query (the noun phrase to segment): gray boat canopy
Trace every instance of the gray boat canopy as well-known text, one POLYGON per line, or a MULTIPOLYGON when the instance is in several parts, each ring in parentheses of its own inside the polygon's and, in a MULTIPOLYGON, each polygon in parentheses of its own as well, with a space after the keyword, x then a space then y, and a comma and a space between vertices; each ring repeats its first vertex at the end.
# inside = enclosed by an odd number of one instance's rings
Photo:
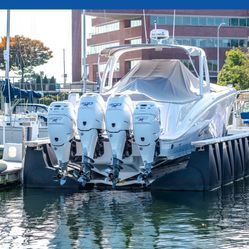
POLYGON ((141 61, 109 91, 105 92, 109 94, 112 93, 119 93, 128 94, 135 99, 138 94, 142 94, 146 97, 156 101, 182 103, 193 101, 200 98, 199 94, 199 81, 185 66, 181 61, 177 60, 145 60, 141 61))
POLYGON ((205 52, 200 48, 191 46, 171 45, 159 45, 144 44, 140 45, 131 45, 111 47, 100 51, 98 63, 100 64, 101 57, 107 57, 108 59, 106 66, 101 78, 100 93, 111 92, 118 92, 129 91, 142 93, 143 91, 147 96, 149 91, 155 100, 167 101, 174 97, 175 101, 185 98, 185 100, 195 99, 198 95, 201 96, 205 93, 210 91, 210 85, 209 74, 205 52), (142 61, 136 66, 114 86, 113 77, 116 66, 116 64, 122 54, 139 50, 144 50, 147 49, 154 49, 158 50, 167 49, 182 49, 188 56, 192 63, 191 57, 197 56, 199 59, 199 72, 196 71, 198 78, 193 75, 179 60, 152 60, 142 61), (158 94, 151 89, 157 87, 158 94), (167 91, 164 93, 160 91, 167 91), (167 100, 165 98, 167 94, 167 100))

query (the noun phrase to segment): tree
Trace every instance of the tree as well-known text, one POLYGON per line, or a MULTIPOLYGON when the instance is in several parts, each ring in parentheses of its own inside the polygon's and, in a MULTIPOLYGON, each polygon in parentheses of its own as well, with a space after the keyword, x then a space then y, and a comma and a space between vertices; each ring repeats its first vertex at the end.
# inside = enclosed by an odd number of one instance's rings
MULTIPOLYGON (((49 59, 53 57, 52 55, 52 51, 47 47, 39 40, 33 40, 24 36, 20 36, 16 35, 15 37, 10 37, 10 70, 12 70, 21 76, 22 82, 24 81, 24 76, 32 74, 35 67, 42 65, 48 62, 49 59)), ((3 56, 3 52, 6 47, 6 37, 2 37, 0 44, 0 69, 5 69, 5 62, 3 56)))
POLYGON ((218 76, 218 84, 220 85, 224 85, 231 84, 238 90, 243 90, 249 88, 249 54, 248 52, 244 52, 240 49, 239 48, 235 48, 226 52, 226 58, 225 63, 222 68, 218 76))
POLYGON ((56 83, 56 80, 54 76, 52 76, 50 80, 50 83, 56 83))
POLYGON ((43 83, 47 84, 49 82, 47 76, 45 75, 42 81, 43 81, 43 83))

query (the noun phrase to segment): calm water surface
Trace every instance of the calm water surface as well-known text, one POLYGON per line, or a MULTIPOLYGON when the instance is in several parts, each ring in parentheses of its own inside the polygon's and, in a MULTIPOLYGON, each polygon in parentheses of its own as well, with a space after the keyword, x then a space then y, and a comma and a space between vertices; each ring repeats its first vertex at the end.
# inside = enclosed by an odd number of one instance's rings
POLYGON ((51 190, 26 189, 2 190, 0 194, 0 249, 12 248, 61 248, 136 248, 140 249, 149 248, 249 248, 249 179, 225 188, 221 191, 209 193, 171 192, 156 193, 144 192, 112 191, 70 192, 51 190))

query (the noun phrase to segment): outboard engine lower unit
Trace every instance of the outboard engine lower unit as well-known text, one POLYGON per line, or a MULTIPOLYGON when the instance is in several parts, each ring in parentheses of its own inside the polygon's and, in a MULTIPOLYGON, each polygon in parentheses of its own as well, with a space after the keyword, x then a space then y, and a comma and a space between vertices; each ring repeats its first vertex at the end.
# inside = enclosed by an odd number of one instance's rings
POLYGON ((131 139, 132 119, 133 105, 132 101, 129 96, 119 94, 110 96, 107 103, 106 118, 106 128, 112 150, 112 170, 109 174, 109 178, 113 183, 114 188, 119 179, 119 173, 122 168, 123 158, 131 154, 131 144, 130 137, 131 139))
POLYGON ((94 94, 86 94, 81 97, 78 112, 77 123, 78 131, 80 136, 82 147, 82 169, 77 176, 79 182, 83 185, 90 181, 90 176, 92 165, 94 158, 101 156, 104 152, 103 138, 102 134, 104 129, 104 117, 105 103, 101 95, 92 93, 94 94))
POLYGON ((69 102, 54 102, 49 106, 48 119, 48 132, 51 144, 53 149, 55 153, 59 164, 57 171, 57 179, 60 180, 60 184, 63 185, 66 180, 67 169, 67 165, 69 161, 71 145, 71 142, 75 136, 76 128, 76 120, 75 113, 73 105, 69 102))
POLYGON ((158 106, 153 102, 141 102, 136 105, 134 112, 133 119, 133 130, 135 142, 138 145, 141 157, 144 164, 144 168, 142 168, 141 172, 142 178, 146 178, 150 175, 151 171, 152 164, 154 160, 156 152, 157 154, 159 147, 160 125, 160 110, 158 106))

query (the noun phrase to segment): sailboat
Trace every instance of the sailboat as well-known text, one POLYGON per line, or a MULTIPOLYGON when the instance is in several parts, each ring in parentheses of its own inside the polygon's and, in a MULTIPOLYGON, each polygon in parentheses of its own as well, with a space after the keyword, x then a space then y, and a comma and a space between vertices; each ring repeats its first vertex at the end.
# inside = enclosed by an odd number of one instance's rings
MULTIPOLYGON (((20 89, 11 85, 9 80, 10 60, 10 10, 7 10, 7 21, 6 48, 4 52, 4 58, 6 67, 5 70, 5 83, 2 90, 2 95, 5 99, 4 104, 4 115, 0 115, 0 141, 3 157, 0 161, 0 186, 3 182, 3 184, 16 182, 20 182, 21 178, 21 172, 24 153, 25 147, 25 141, 30 140, 36 140, 39 136, 39 123, 40 123, 38 115, 35 113, 26 113, 12 114, 11 100, 17 95, 19 97, 32 99, 34 97, 41 97, 41 94, 33 91, 28 91, 20 89)), ((47 130, 47 126, 45 129, 47 130)))

